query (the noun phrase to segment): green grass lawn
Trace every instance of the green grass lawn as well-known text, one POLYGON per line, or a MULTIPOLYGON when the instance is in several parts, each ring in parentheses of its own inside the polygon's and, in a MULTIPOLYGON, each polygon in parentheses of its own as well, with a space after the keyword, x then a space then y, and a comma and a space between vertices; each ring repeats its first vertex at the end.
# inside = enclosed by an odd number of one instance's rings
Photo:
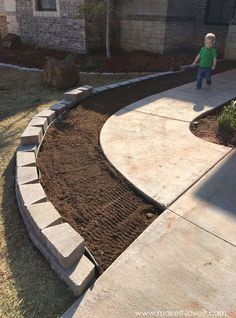
MULTIPOLYGON (((48 107, 59 100, 63 98, 63 92, 53 89, 42 87, 40 83, 40 74, 31 72, 21 72, 10 70, 0 69, 0 186, 0 287, 0 317, 10 317, 14 318, 23 317, 38 317, 42 318, 49 317, 59 317, 75 300, 75 298, 66 285, 54 273, 44 258, 31 242, 17 207, 14 189, 15 152, 19 144, 21 134, 33 116, 41 110, 48 107)), ((89 84, 95 86, 111 83, 130 78, 132 76, 113 76, 91 75, 82 75, 80 85, 89 84)))

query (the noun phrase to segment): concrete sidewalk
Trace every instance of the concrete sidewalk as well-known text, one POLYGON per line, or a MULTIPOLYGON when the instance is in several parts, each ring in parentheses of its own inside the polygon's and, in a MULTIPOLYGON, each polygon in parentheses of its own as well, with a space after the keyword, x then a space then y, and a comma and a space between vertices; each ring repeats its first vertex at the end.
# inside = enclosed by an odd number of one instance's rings
POLYGON ((100 138, 103 150, 107 158, 117 170, 139 190, 165 207, 170 205, 220 160, 232 150, 230 148, 206 142, 193 135, 189 129, 190 122, 202 113, 214 108, 236 96, 236 69, 214 76, 213 86, 197 90, 194 82, 154 95, 132 104, 111 116, 103 127, 100 138))
POLYGON ((105 155, 117 169, 143 193, 167 208, 126 250, 105 272, 96 282, 94 286, 65 313, 62 317, 91 318, 108 318, 158 317, 174 310, 173 316, 188 317, 198 314, 202 317, 208 317, 213 314, 226 317, 236 317, 236 233, 236 198, 235 194, 236 182, 236 151, 230 148, 208 143, 192 135, 189 129, 189 123, 199 114, 235 97, 236 93, 236 69, 214 76, 213 86, 196 92, 193 82, 148 98, 128 106, 111 117, 102 128, 101 142, 105 155))

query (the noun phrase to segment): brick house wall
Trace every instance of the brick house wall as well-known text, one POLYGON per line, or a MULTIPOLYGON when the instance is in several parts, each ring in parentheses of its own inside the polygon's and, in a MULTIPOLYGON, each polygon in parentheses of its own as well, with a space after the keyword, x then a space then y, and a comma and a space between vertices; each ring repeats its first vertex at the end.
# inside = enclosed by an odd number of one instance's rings
POLYGON ((19 26, 22 42, 28 44, 35 45, 41 47, 45 47, 78 52, 82 53, 86 53, 85 30, 85 19, 77 19, 77 13, 75 9, 83 0, 57 0, 57 12, 43 12, 35 11, 34 0, 17 0, 17 18, 19 22, 19 26))

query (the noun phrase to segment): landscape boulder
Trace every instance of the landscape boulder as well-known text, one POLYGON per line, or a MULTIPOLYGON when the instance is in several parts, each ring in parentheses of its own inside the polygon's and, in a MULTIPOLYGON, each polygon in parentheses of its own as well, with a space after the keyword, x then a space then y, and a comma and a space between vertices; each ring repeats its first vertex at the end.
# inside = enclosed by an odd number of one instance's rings
POLYGON ((20 44, 21 40, 19 36, 15 34, 10 33, 4 37, 3 38, 1 41, 1 46, 5 48, 11 48, 15 47, 20 44))
POLYGON ((43 84, 57 88, 61 89, 65 89, 70 88, 78 84, 79 80, 79 65, 75 64, 73 60, 67 59, 69 60, 63 60, 61 61, 54 58, 49 58, 45 65, 42 75, 42 80, 43 84))

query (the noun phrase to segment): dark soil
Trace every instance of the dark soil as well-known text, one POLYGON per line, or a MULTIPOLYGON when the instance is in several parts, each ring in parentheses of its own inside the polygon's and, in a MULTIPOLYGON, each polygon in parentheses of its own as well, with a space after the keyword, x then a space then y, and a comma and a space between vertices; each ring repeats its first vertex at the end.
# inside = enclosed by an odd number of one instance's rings
POLYGON ((72 58, 76 63, 80 65, 81 71, 113 72, 148 72, 172 70, 177 70, 180 66, 192 63, 196 52, 180 53, 165 55, 156 54, 144 52, 126 52, 120 51, 114 52, 111 59, 107 59, 104 52, 93 53, 90 56, 82 54, 77 54, 66 52, 49 49, 39 48, 31 46, 22 45, 9 49, 0 47, 0 63, 8 63, 22 66, 38 68, 43 68, 48 58, 53 57, 61 60, 65 58, 72 58))
MULTIPOLYGON (((102 127, 106 120, 115 112, 129 104, 150 95, 193 81, 196 75, 193 71, 179 73, 161 78, 147 81, 126 87, 116 89, 92 96, 64 115, 49 130, 44 141, 37 160, 38 166, 42 174, 42 183, 49 199, 66 221, 72 225, 85 239, 86 245, 92 253, 100 266, 101 272, 105 270, 161 212, 159 208, 149 201, 138 192, 113 168, 105 158, 99 144, 99 135, 102 127)), ((218 65, 217 72, 236 67, 236 63, 230 62, 225 62, 218 65)))
POLYGON ((217 120, 221 113, 222 113, 224 106, 229 104, 230 102, 227 103, 218 108, 206 114, 198 119, 193 123, 192 122, 190 128, 192 132, 192 133, 198 137, 210 142, 219 144, 230 147, 235 147, 236 145, 236 129, 229 131, 221 129, 218 127, 217 120))

